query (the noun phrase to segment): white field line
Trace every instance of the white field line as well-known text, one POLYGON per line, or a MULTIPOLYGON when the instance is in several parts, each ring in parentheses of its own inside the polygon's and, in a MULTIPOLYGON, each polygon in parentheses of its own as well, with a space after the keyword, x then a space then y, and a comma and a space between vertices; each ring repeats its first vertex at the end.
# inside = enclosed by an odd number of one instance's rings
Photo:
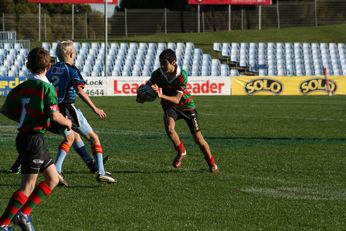
POLYGON ((0 128, 0 141, 6 141, 10 140, 14 141, 15 138, 17 134, 17 126, 9 125, 1 125, 0 128))
POLYGON ((291 120, 296 119, 294 120, 312 121, 330 121, 345 122, 346 120, 344 119, 326 118, 318 117, 314 117, 294 118, 291 116, 278 116, 280 117, 264 115, 262 116, 258 115, 254 116, 248 115, 242 115, 242 117, 249 118, 258 118, 275 119, 286 119, 291 120))
POLYGON ((341 200, 346 201, 346 192, 331 191, 329 190, 313 188, 295 187, 284 187, 270 188, 250 187, 245 188, 241 188, 236 191, 238 191, 253 194, 272 197, 277 198, 282 198, 298 200, 324 200, 322 201, 331 200, 341 200))
MULTIPOLYGON (((256 187, 246 187, 235 190, 241 192, 259 195, 277 198, 282 198, 298 200, 339 200, 346 201, 346 192, 331 191, 327 189, 322 189, 311 185, 308 188, 305 183, 304 187, 295 186, 291 187, 264 188, 256 187)), ((288 184, 295 185, 300 184, 297 182, 289 181, 282 179, 277 178, 259 177, 246 176, 244 175, 229 174, 221 171, 221 176, 230 176, 230 178, 247 178, 256 179, 260 181, 266 180, 267 181, 283 183, 288 184)), ((147 162, 121 159, 117 158, 113 161, 128 164, 134 164, 139 166, 154 167, 158 164, 147 162)), ((201 169, 196 169, 183 167, 182 169, 179 169, 179 172, 184 171, 198 171, 201 169)), ((169 163, 167 163, 167 166, 161 166, 165 169, 171 169, 169 163)))
POLYGON ((246 175, 234 174, 230 174, 231 176, 235 178, 239 178, 255 180, 259 182, 267 181, 268 182, 273 182, 285 184, 294 184, 296 185, 301 183, 294 181, 290 181, 283 179, 278 178, 262 177, 246 175))
POLYGON ((128 135, 142 136, 153 135, 165 135, 165 133, 163 132, 150 131, 138 130, 124 130, 120 129, 104 128, 99 128, 95 129, 95 131, 100 134, 111 134, 128 135))
MULTIPOLYGON (((165 135, 165 133, 164 132, 160 132, 144 130, 125 130, 121 129, 105 128, 97 128, 94 130, 98 133, 103 134, 110 134, 129 135, 145 136, 150 135, 165 135)), ((1 125, 0 128, 0 139, 3 138, 4 134, 7 137, 15 137, 17 133, 17 127, 12 125, 1 125)))

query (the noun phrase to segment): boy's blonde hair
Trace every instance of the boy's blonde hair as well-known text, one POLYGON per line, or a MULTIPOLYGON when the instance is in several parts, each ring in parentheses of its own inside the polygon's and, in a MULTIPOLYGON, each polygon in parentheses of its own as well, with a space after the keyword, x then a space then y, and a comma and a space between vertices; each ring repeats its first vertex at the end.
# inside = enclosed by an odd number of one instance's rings
POLYGON ((66 60, 69 56, 74 50, 74 45, 73 41, 69 40, 64 41, 58 42, 58 44, 56 48, 56 54, 60 61, 66 61, 66 60))

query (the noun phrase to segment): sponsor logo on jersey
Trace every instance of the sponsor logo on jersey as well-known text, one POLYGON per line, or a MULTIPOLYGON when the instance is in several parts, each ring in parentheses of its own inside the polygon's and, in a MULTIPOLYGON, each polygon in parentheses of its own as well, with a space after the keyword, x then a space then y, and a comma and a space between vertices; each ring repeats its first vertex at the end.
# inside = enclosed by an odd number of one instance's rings
POLYGON ((57 105, 50 105, 50 110, 53 111, 59 111, 59 109, 57 105))
POLYGON ((274 94, 279 94, 282 92, 283 86, 281 82, 271 79, 255 79, 250 81, 245 84, 245 89, 246 93, 250 95, 259 92, 270 92, 274 94))
POLYGON ((302 94, 307 94, 318 91, 323 91, 333 93, 337 90, 337 85, 334 81, 330 79, 320 78, 313 78, 315 79, 310 79, 305 81, 300 84, 300 90, 302 94))
POLYGON ((54 74, 58 74, 59 75, 63 74, 64 67, 62 68, 58 68, 60 67, 53 66, 51 69, 51 73, 54 74))
POLYGON ((43 164, 44 161, 39 159, 33 159, 33 163, 36 164, 43 164))

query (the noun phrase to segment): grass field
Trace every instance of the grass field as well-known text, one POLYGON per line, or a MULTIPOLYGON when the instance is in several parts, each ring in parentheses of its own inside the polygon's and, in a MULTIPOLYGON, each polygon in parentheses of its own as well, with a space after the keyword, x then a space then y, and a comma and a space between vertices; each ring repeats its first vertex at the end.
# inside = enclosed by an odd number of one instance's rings
MULTIPOLYGON (((98 184, 93 175, 89 173, 78 156, 74 152, 65 160, 64 171, 71 188, 57 188, 49 199, 33 211, 32 216, 38 230, 213 230, 344 230, 346 223, 346 154, 346 103, 346 96, 326 97, 311 96, 307 97, 251 97, 219 96, 217 97, 196 97, 199 113, 199 118, 204 134, 214 153, 221 172, 220 176, 215 176, 207 171, 207 166, 199 150, 192 140, 184 123, 179 121, 177 125, 188 151, 183 168, 178 170, 171 166, 175 153, 163 130, 162 123, 162 113, 158 101, 141 105, 135 103, 134 97, 113 97, 94 98, 96 104, 105 109, 108 114, 107 121, 99 121, 84 105, 80 105, 101 138, 105 152, 112 156, 105 167, 117 177, 118 183, 114 185, 98 184)), ((17 156, 14 146, 15 132, 15 124, 0 115, 0 210, 3 211, 11 195, 20 182, 20 175, 5 173, 17 156)), ((51 155, 54 156, 61 138, 55 135, 47 134, 51 155)), ((1 105, 4 98, 0 98, 1 105)))

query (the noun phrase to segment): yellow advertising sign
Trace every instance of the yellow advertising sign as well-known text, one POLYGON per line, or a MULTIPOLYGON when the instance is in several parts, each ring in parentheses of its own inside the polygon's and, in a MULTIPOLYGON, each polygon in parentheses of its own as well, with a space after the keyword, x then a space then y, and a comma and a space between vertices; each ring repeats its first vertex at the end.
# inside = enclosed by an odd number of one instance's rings
POLYGON ((346 95, 346 76, 333 76, 326 78, 323 76, 306 76, 288 77, 266 76, 252 76, 246 77, 238 77, 232 78, 232 95, 329 95, 346 95))

